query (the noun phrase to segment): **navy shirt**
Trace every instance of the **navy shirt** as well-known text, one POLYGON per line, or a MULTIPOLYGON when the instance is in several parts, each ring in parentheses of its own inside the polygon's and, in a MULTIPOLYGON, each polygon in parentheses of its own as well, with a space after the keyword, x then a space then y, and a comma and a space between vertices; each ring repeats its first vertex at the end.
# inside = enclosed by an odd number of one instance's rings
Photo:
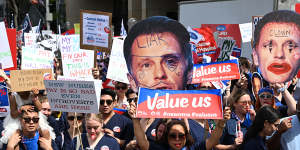
POLYGON ((261 137, 258 135, 254 138, 252 138, 247 141, 243 146, 243 150, 267 150, 265 143, 265 140, 261 137))
MULTIPOLYGON (((59 150, 59 149, 56 144, 52 139, 51 141, 51 145, 53 150, 59 150)), ((28 150, 24 147, 23 143, 19 142, 19 150, 28 150)), ((6 150, 7 148, 7 144, 3 144, 3 150, 6 150)), ((39 141, 38 144, 38 150, 43 150, 40 146, 39 141)))
MULTIPOLYGON (((170 150, 170 147, 169 146, 164 144, 160 144, 154 141, 149 141, 149 150, 170 150)), ((201 142, 197 142, 193 144, 190 148, 184 147, 186 148, 182 148, 182 150, 206 150, 206 148, 205 141, 199 141, 201 142)))
POLYGON ((134 136, 134 132, 132 120, 131 120, 124 116, 119 114, 115 113, 111 118, 103 127, 111 130, 114 132, 114 136, 120 139, 121 140, 126 140, 125 145, 130 141, 132 140, 134 136))
POLYGON ((208 131, 206 136, 205 133, 206 135, 205 130, 198 122, 194 121, 196 120, 188 119, 189 126, 190 130, 190 134, 191 134, 195 141, 196 142, 201 142, 205 140, 204 137, 208 138, 210 135, 208 131))
MULTIPOLYGON (((237 127, 236 126, 238 121, 236 119, 232 118, 231 119, 227 121, 224 130, 223 128, 223 133, 221 138, 220 140, 220 144, 227 145, 231 145, 235 143, 235 141, 237 130, 236 132, 237 127)), ((245 127, 242 123, 241 125, 241 130, 243 133, 243 135, 245 135, 247 131, 246 125, 245 127)))
POLYGON ((152 123, 147 129, 145 133, 147 137, 147 139, 151 141, 155 141, 156 139, 156 128, 160 120, 161 119, 156 118, 152 123))
MULTIPOLYGON (((94 149, 97 150, 120 150, 120 146, 116 140, 117 139, 112 138, 112 137, 105 134, 100 140, 97 144, 94 149)), ((82 137, 82 142, 84 150, 90 146, 88 142, 87 134, 85 133, 86 134, 82 134, 81 139, 82 137)), ((72 142, 72 148, 70 149, 75 150, 76 150, 77 139, 75 137, 74 140, 72 142)), ((80 145, 79 150, 81 150, 81 146, 80 145)))

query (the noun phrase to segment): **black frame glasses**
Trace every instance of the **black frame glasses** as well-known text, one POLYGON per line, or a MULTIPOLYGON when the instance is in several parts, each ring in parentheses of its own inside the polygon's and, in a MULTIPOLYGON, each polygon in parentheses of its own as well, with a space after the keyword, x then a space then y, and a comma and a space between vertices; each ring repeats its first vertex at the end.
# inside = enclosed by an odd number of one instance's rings
POLYGON ((34 123, 38 123, 39 122, 39 118, 35 118, 25 117, 26 118, 21 118, 23 119, 25 123, 30 123, 32 121, 34 123))
MULTIPOLYGON (((75 116, 68 116, 67 119, 71 121, 73 121, 75 118, 75 116)), ((84 117, 82 116, 77 116, 77 120, 81 121, 84 117)))
POLYGON ((271 94, 260 94, 259 97, 263 99, 269 99, 273 97, 271 94))
POLYGON ((179 138, 177 139, 182 140, 186 138, 186 135, 182 133, 171 133, 167 136, 171 139, 177 140, 175 139, 179 138))
POLYGON ((100 100, 100 105, 104 105, 105 102, 109 107, 113 102, 113 100, 100 100))
POLYGON ((138 98, 136 97, 134 98, 129 98, 127 99, 128 103, 131 103, 133 100, 136 104, 138 98))

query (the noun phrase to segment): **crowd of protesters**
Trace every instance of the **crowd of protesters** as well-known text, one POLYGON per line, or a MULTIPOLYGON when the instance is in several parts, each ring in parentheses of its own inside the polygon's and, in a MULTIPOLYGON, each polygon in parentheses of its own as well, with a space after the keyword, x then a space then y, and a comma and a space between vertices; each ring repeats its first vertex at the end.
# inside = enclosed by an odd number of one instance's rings
MULTIPOLYGON (((228 81, 228 85, 223 94, 223 119, 218 120, 204 119, 175 119, 146 118, 142 119, 135 117, 138 97, 137 87, 145 87, 159 89, 192 90, 209 90, 217 88, 210 82, 204 82, 196 85, 188 84, 187 75, 192 63, 179 63, 185 58, 189 59, 188 54, 183 54, 184 58, 169 55, 156 56, 162 53, 158 51, 150 58, 170 70, 159 70, 157 66, 152 72, 151 63, 143 64, 141 69, 139 65, 135 66, 136 61, 146 61, 141 51, 160 49, 163 42, 178 42, 177 46, 171 47, 172 50, 178 48, 185 49, 182 43, 189 40, 189 36, 177 29, 182 27, 171 28, 178 24, 165 17, 153 17, 135 26, 129 33, 124 45, 124 54, 128 65, 130 85, 114 81, 114 89, 106 88, 101 89, 99 114, 89 114, 52 111, 45 91, 36 89, 25 92, 9 92, 10 114, 0 118, 1 123, 0 148, 10 150, 16 149, 75 150, 91 149, 100 150, 156 150, 165 149, 180 150, 187 149, 191 150, 232 149, 254 150, 300 149, 300 105, 293 96, 298 79, 295 75, 289 84, 281 83, 270 83, 263 78, 256 64, 243 57, 239 58, 239 65, 241 75, 240 79, 228 81), (162 44, 151 47, 142 47, 134 42, 137 38, 143 46, 145 35, 160 33, 162 44), (165 85, 155 84, 156 80, 164 80, 168 78, 174 79, 165 85), (171 25, 164 28, 153 28, 160 23, 167 23, 171 25), (122 114, 115 112, 114 108, 128 110, 122 114), (149 25, 149 31, 141 31, 145 25, 149 25), (137 75, 136 70, 142 72, 145 67, 144 73, 137 75), (125 52, 126 48, 130 49, 129 54, 125 52), (175 72, 178 76, 171 76, 175 72), (133 57, 139 57, 135 61, 133 57)), ((97 68, 93 68, 93 78, 105 81, 109 57, 99 61, 97 68)), ((56 58, 54 68, 56 75, 62 75, 61 60, 56 58)), ((0 69, 0 75, 9 88, 11 83, 4 71, 0 69)))

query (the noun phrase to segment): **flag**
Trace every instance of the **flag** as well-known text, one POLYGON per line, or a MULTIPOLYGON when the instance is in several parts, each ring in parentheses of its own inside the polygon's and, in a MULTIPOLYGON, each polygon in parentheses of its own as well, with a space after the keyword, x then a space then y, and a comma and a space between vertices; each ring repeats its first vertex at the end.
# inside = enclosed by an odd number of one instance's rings
POLYGON ((127 36, 127 34, 126 30, 124 26, 123 20, 122 18, 121 27, 120 36, 127 36))
POLYGON ((23 33, 27 33, 32 30, 32 26, 30 21, 29 14, 27 13, 23 21, 22 26, 23 33))

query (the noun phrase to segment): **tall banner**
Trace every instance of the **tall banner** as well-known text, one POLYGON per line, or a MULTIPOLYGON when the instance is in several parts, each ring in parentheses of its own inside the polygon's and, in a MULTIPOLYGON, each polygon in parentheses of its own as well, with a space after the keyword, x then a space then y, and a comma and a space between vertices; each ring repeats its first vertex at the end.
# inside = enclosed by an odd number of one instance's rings
POLYGON ((7 34, 4 22, 0 22, 0 62, 2 65, 2 69, 4 69, 9 68, 14 66, 11 53, 10 47, 7 34))
POLYGON ((204 91, 198 90, 157 90, 142 88, 140 88, 139 93, 138 104, 136 114, 138 118, 181 118, 204 119, 223 119, 222 95, 220 90, 202 90, 204 91))

